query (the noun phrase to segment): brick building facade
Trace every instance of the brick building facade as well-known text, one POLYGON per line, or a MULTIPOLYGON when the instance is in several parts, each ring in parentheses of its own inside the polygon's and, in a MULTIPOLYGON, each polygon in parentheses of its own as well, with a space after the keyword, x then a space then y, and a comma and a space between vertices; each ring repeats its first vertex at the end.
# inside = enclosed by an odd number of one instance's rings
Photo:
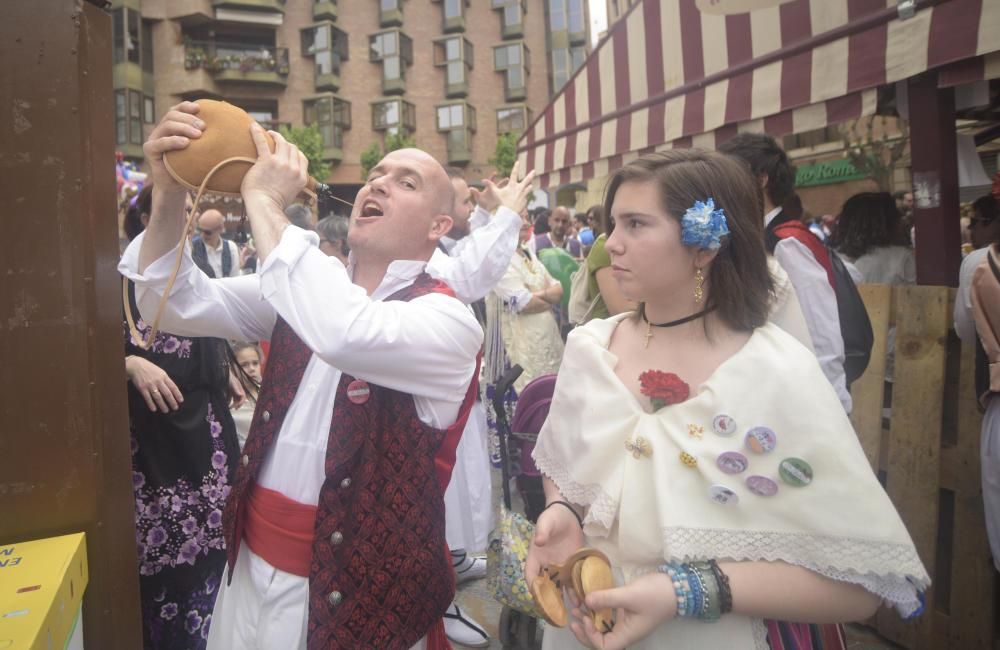
POLYGON ((395 131, 404 131, 442 163, 463 166, 470 181, 488 176, 499 133, 510 131, 519 134, 582 62, 589 50, 589 21, 584 0, 113 0, 117 147, 129 158, 142 158, 141 144, 160 115, 181 99, 223 99, 244 108, 260 121, 271 125, 318 123, 324 138, 325 157, 333 164, 329 181, 349 194, 361 181, 360 152, 395 131))

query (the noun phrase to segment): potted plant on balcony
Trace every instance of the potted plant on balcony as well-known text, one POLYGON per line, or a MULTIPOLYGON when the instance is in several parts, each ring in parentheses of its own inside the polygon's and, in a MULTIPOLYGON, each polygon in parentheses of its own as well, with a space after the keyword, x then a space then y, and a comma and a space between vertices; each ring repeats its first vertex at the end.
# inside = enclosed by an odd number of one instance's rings
POLYGON ((207 56, 205 50, 199 46, 194 46, 185 48, 185 70, 192 70, 201 67, 205 64, 207 56))

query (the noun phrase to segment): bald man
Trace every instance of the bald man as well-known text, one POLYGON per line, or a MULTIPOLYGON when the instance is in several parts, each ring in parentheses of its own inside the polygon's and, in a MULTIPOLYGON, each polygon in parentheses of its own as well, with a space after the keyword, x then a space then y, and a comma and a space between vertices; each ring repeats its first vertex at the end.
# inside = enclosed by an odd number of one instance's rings
MULTIPOLYGON (((270 153, 262 128, 251 126, 259 157, 242 182, 242 195, 261 263, 258 275, 210 280, 186 255, 163 317, 163 328, 173 332, 249 340, 271 339, 271 352, 256 410, 222 518, 231 568, 216 603, 207 645, 210 649, 447 648, 441 620, 454 596, 454 576, 446 546, 443 495, 454 460, 455 448, 477 391, 475 381, 483 333, 469 309, 425 270, 439 240, 452 229, 452 187, 442 167, 426 153, 412 149, 391 152, 374 168, 356 199, 348 233, 352 266, 320 252, 317 235, 290 225, 283 211, 306 185, 306 157, 274 131, 275 151, 270 153)), ((155 182, 150 225, 125 253, 119 270, 136 282, 136 298, 145 319, 153 315, 165 290, 184 219, 183 192, 162 165, 163 152, 182 149, 209 127, 198 119, 198 105, 185 102, 173 108, 155 128, 143 148, 155 182)), ((486 188, 515 213, 526 205, 532 174, 522 182, 486 188)))
POLYGON ((552 247, 561 248, 567 251, 576 259, 582 259, 582 247, 578 239, 570 234, 572 219, 569 209, 563 206, 556 206, 548 217, 549 232, 535 236, 535 246, 537 251, 552 247))
POLYGON ((200 269, 213 278, 232 277, 239 275, 240 269, 240 262, 238 248, 233 241, 224 239, 222 235, 225 229, 225 218, 219 210, 209 209, 200 214, 197 221, 196 236, 192 243, 192 254, 194 261, 200 269))

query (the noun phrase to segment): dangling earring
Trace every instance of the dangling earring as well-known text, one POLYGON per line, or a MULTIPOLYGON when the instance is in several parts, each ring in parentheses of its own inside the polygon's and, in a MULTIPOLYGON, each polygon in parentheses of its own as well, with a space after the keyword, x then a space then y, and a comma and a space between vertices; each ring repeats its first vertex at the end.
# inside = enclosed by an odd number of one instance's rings
POLYGON ((694 290, 695 303, 699 304, 703 301, 704 293, 703 289, 704 277, 701 268, 696 269, 695 280, 696 284, 694 290))

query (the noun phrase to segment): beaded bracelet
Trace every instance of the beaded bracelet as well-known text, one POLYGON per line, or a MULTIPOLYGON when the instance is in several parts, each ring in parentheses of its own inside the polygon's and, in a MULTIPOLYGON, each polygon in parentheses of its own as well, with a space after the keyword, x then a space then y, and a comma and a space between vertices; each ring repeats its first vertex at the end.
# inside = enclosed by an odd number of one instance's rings
POLYGON ((725 613, 732 609, 727 577, 723 574, 714 561, 690 563, 670 563, 659 566, 657 570, 668 575, 673 585, 677 604, 677 616, 684 618, 696 618, 705 622, 715 622, 725 613))

